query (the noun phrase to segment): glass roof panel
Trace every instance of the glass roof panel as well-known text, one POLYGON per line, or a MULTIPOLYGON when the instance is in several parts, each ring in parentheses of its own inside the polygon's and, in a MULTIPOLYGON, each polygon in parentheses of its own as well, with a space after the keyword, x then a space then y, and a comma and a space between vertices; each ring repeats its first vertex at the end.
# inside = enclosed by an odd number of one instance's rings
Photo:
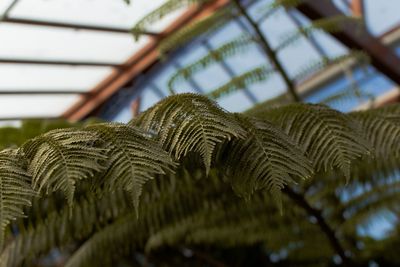
MULTIPOLYGON (((89 90, 111 73, 112 68, 104 67, 93 67, 51 66, 44 66, 12 64, 0 64, 0 91, 21 90, 89 90)), ((0 105, 0 110, 4 108, 0 105)))
POLYGON ((5 58, 22 58, 27 59, 58 60, 100 62, 121 63, 125 61, 128 57, 141 48, 147 43, 148 38, 141 38, 138 42, 134 42, 133 38, 128 34, 107 33, 69 29, 64 29, 23 25, 17 25, 6 23, 1 23, 0 26, 0 57, 5 58))
POLYGON ((133 0, 129 6, 122 0, 55 0, 51 1, 45 0, 20 0, 10 14, 13 17, 20 17, 32 19, 74 23, 129 28, 131 27, 146 14, 150 12, 165 2, 167 0, 133 0))
POLYGON ((7 10, 14 0, 3 0, 1 1, 0 2, 0 15, 1 17, 6 10, 7 10))
POLYGON ((400 6, 400 1, 396 0, 387 0, 383 1, 369 0, 365 0, 365 16, 367 25, 370 31, 375 35, 383 34, 385 32, 389 30, 400 23, 400 18, 399 14, 400 6))
POLYGON ((21 96, 10 96, 0 96, 0 120, 6 118, 19 118, 42 117, 54 117, 62 115, 63 112, 77 101, 79 97, 78 95, 68 95, 46 96, 36 96, 38 95, 30 96, 23 95, 21 96))

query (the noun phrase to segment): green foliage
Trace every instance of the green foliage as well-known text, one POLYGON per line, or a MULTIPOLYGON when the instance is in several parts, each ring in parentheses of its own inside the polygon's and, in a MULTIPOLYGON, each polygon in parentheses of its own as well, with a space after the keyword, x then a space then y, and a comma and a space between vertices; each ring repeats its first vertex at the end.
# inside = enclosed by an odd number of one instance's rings
POLYGON ((250 45, 254 44, 254 39, 250 36, 241 36, 234 39, 209 52, 208 54, 187 66, 177 71, 170 79, 168 83, 168 87, 170 92, 174 92, 175 84, 180 81, 189 79, 191 77, 195 74, 205 69, 211 65, 226 59, 248 49, 250 45))
POLYGON ((192 24, 190 24, 177 31, 170 34, 160 42, 159 47, 160 52, 163 56, 168 52, 181 46, 189 42, 200 35, 209 32, 218 28, 234 17, 230 10, 222 9, 224 10, 217 11, 211 15, 207 17, 192 24))
POLYGON ((186 7, 195 4, 203 4, 208 2, 211 0, 167 0, 164 4, 159 7, 148 14, 138 22, 135 25, 132 29, 132 33, 134 34, 135 39, 138 39, 142 31, 146 30, 150 25, 162 19, 171 13, 183 7, 186 7))
POLYGON ((227 83, 216 89, 206 95, 212 99, 218 99, 232 92, 247 88, 249 85, 263 81, 265 81, 268 77, 274 73, 274 69, 268 69, 264 67, 258 67, 233 78, 227 83))
MULTIPOLYGON (((398 213, 399 181, 384 175, 398 170, 399 106, 395 106, 363 112, 344 114, 319 105, 296 104, 272 109, 258 107, 249 116, 227 113, 205 97, 191 94, 171 96, 151 108, 129 124, 96 124, 84 127, 50 131, 25 143, 20 150, 6 150, 0 153, 1 195, 1 221, 6 234, 6 245, 0 256, 0 266, 25 266, 56 247, 72 254, 65 266, 110 266, 135 253, 155 253, 165 247, 173 248, 211 246, 222 250, 237 246, 249 246, 262 243, 270 255, 286 249, 287 255, 282 261, 299 266, 311 260, 320 266, 328 266, 335 252, 328 235, 319 226, 324 219, 336 231, 339 244, 353 253, 355 261, 364 262, 376 256, 359 255, 349 240, 364 240, 357 234, 356 227, 369 222, 373 216, 385 210, 398 213), (336 194, 345 190, 350 197, 341 201, 336 194), (309 218, 316 212, 320 216, 316 223, 309 218), (18 234, 11 236, 11 228, 18 228, 18 234), (347 182, 339 176, 353 177, 347 182), (276 201, 282 202, 283 214, 276 201), (370 175, 362 175, 366 167, 370 175), (294 193, 288 194, 286 188, 290 188, 294 193), (245 197, 246 201, 240 200, 237 195, 245 197), (74 170, 72 178, 67 170, 74 170), (172 155, 176 162, 172 161, 168 154, 172 155), (71 197, 71 184, 74 192, 71 197), (319 249, 315 250, 317 240, 319 249)), ((377 250, 373 241, 370 248, 377 250)))
POLYGON ((350 175, 351 162, 355 159, 370 153, 367 143, 360 136, 360 130, 358 124, 348 117, 334 110, 330 109, 325 106, 317 105, 294 104, 284 107, 278 108, 263 112, 261 116, 269 119, 279 124, 286 134, 293 138, 297 145, 303 148, 311 159, 316 170, 325 172, 334 167, 339 168, 348 179, 350 175))
POLYGON ((16 150, 8 150, 0 151, 0 222, 1 226, 0 241, 0 248, 3 248, 4 238, 4 233, 6 228, 12 220, 23 217, 23 207, 31 205, 31 198, 35 195, 33 190, 30 185, 30 177, 24 165, 24 159, 20 156, 16 150))
POLYGON ((159 137, 159 141, 163 148, 171 154, 178 160, 190 152, 196 152, 200 154, 207 172, 209 171, 217 144, 230 139, 243 136, 244 131, 232 117, 207 98, 203 96, 191 94, 183 94, 166 98, 152 108, 141 114, 138 120, 133 121, 133 124, 138 124, 147 131, 155 134, 159 137))
POLYGON ((349 22, 361 24, 362 20, 358 17, 353 17, 341 15, 340 16, 336 16, 322 19, 313 21, 311 25, 298 28, 297 30, 291 33, 286 34, 282 39, 278 47, 278 51, 283 49, 295 43, 303 36, 308 37, 316 31, 323 31, 333 33, 340 31, 343 27, 344 23, 348 23, 349 22))
POLYGON ((96 147, 95 141, 97 137, 94 133, 83 130, 70 128, 70 129, 53 130, 34 139, 28 142, 22 146, 22 151, 27 159, 29 159, 28 171, 32 178, 32 187, 39 192, 45 189, 46 193, 50 193, 59 190, 63 191, 70 205, 72 206, 76 183, 80 180, 92 178, 95 174, 105 169, 101 163, 106 159, 106 149, 100 147, 96 147))
POLYGON ((302 150, 298 149, 293 141, 282 133, 277 127, 265 121, 247 117, 236 115, 237 120, 239 121, 243 128, 247 130, 247 134, 243 140, 235 142, 229 147, 226 161, 228 166, 227 170, 227 174, 232 181, 233 188, 236 193, 249 197, 255 192, 266 187, 272 194, 280 206, 281 204, 280 195, 281 190, 289 183, 293 183, 295 178, 305 179, 311 177, 312 171, 311 163, 304 155, 302 150))

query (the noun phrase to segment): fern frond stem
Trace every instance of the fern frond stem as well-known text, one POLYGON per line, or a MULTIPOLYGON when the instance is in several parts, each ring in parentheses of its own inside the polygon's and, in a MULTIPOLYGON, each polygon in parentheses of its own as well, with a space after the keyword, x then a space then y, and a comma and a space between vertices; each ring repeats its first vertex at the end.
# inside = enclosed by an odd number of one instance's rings
POLYGON ((345 250, 337 238, 334 230, 328 224, 325 219, 322 215, 320 210, 316 209, 309 204, 303 195, 298 193, 293 190, 287 185, 282 191, 284 194, 294 201, 294 203, 301 207, 311 216, 315 218, 319 227, 328 239, 333 249, 338 255, 341 259, 344 266, 354 266, 351 259, 346 255, 345 250))
POLYGON ((267 39, 261 31, 259 27, 255 21, 251 18, 247 11, 242 5, 239 0, 232 0, 236 7, 243 16, 247 21, 254 31, 257 36, 259 43, 264 51, 268 57, 273 63, 276 69, 282 77, 294 101, 301 102, 301 100, 296 91, 295 86, 293 82, 286 71, 283 66, 278 59, 276 54, 270 45, 267 39))

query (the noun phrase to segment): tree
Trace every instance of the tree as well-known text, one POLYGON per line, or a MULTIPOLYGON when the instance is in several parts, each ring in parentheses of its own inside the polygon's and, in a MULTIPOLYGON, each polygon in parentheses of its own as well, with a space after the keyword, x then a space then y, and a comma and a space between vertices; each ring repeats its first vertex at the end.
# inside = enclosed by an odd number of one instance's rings
POLYGON ((399 106, 395 105, 373 110, 344 114, 321 105, 297 104, 271 109, 259 107, 246 114, 227 113, 202 95, 181 94, 164 99, 128 124, 104 123, 52 130, 26 142, 19 149, 5 149, 0 154, 1 199, 0 212, 4 238, 0 266, 30 266, 56 248, 69 258, 65 266, 107 266, 112 264, 145 265, 150 262, 158 266, 188 265, 193 266, 225 266, 223 262, 233 260, 232 249, 242 247, 242 256, 254 253, 263 260, 265 266, 331 266, 336 262, 346 266, 365 266, 372 261, 395 265, 398 259, 389 256, 399 238, 394 234, 380 242, 360 236, 358 228, 382 211, 398 214, 398 179, 392 176, 398 169, 399 133, 399 106))

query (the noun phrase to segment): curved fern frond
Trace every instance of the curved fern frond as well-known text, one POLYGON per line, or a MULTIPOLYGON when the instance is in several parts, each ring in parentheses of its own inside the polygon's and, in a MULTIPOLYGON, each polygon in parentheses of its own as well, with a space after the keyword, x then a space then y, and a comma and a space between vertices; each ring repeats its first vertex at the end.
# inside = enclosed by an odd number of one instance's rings
POLYGON ((134 119, 131 123, 138 125, 150 133, 157 135, 162 146, 165 150, 174 155, 174 158, 179 159, 192 151, 200 154, 203 160, 207 173, 208 173, 211 166, 216 145, 224 141, 234 138, 239 138, 244 135, 244 131, 238 123, 227 113, 220 108, 206 97, 198 95, 186 93, 166 98, 153 107, 141 114, 138 119, 134 119))
POLYGON ((87 128, 100 136, 110 150, 109 164, 105 179, 105 185, 112 190, 116 188, 122 188, 131 194, 132 200, 136 210, 138 209, 139 201, 143 185, 149 180, 153 179, 156 174, 164 174, 168 171, 172 171, 174 164, 170 156, 161 147, 158 143, 151 139, 150 135, 135 127, 121 124, 104 123, 91 126, 87 128))
POLYGON ((159 48, 161 55, 164 55, 175 48, 187 43, 200 35, 214 30, 220 27, 235 16, 232 13, 229 9, 222 9, 203 19, 197 22, 191 24, 171 34, 160 42, 158 49, 159 48))
POLYGON ((5 150, 0 152, 0 227, 1 225, 0 234, 0 249, 3 249, 4 239, 4 233, 6 228, 10 223, 12 221, 24 216, 23 207, 31 205, 31 199, 35 194, 30 185, 32 179, 26 171, 24 164, 24 159, 20 156, 16 150, 5 150))
POLYGON ((278 47, 278 51, 284 49, 293 44, 297 41, 304 36, 308 37, 309 36, 316 31, 323 31, 327 32, 332 33, 339 31, 342 29, 344 23, 351 22, 361 24, 362 20, 358 17, 354 17, 342 15, 334 16, 328 18, 324 18, 319 20, 314 20, 311 25, 298 28, 296 31, 289 33, 282 37, 282 39, 277 47, 278 47))
POLYGON ((234 78, 227 83, 207 94, 211 99, 218 99, 221 97, 238 90, 244 89, 248 86, 252 84, 264 81, 271 75, 276 71, 273 69, 268 69, 264 67, 257 67, 234 78))
POLYGON ((48 253, 54 247, 64 247, 76 240, 84 240, 90 236, 94 230, 99 229, 123 214, 132 211, 133 207, 130 200, 130 196, 121 190, 111 192, 104 191, 101 197, 92 194, 88 194, 81 199, 71 208, 65 208, 61 210, 54 210, 36 222, 29 222, 29 218, 27 218, 30 226, 26 229, 20 229, 20 234, 13 239, 2 252, 0 256, 0 266, 4 267, 19 266, 23 265, 22 263, 27 261, 33 255, 39 255, 48 253))
POLYGON ((313 172, 310 161, 306 158, 301 150, 296 148, 294 142, 290 140, 288 136, 275 126, 267 122, 238 115, 235 116, 247 133, 243 140, 235 140, 229 147, 229 151, 226 152, 227 156, 226 160, 227 168, 227 175, 233 186, 234 191, 240 195, 248 196, 256 190, 266 188, 270 191, 277 202, 281 207, 281 190, 289 183, 294 182, 296 178, 305 179, 311 176, 313 172))
POLYGON ((215 63, 227 58, 235 55, 246 50, 250 45, 254 43, 254 39, 250 36, 244 35, 234 39, 211 51, 206 55, 195 62, 179 70, 172 76, 168 82, 168 87, 170 92, 174 92, 174 88, 176 83, 180 81, 189 79, 191 77, 196 73, 202 70, 215 63))
POLYGON ((374 148, 374 152, 376 153, 376 157, 387 160, 391 158, 399 162, 400 158, 400 110, 397 105, 396 106, 374 109, 361 112, 356 112, 350 113, 351 117, 355 118, 360 125, 362 130, 361 132, 364 136, 364 138, 370 142, 374 148))
POLYGON ((84 130, 70 128, 66 129, 54 130, 40 136, 24 144, 22 150, 25 155, 29 160, 28 171, 32 176, 32 185, 34 189, 40 191, 44 189, 49 193, 59 190, 63 191, 67 199, 70 206, 72 206, 76 183, 81 180, 91 178, 97 173, 105 169, 103 162, 107 159, 107 149, 99 146, 99 137, 95 133, 84 130))
POLYGON ((293 8, 297 6, 303 2, 305 0, 274 0, 271 4, 270 2, 269 8, 273 8, 274 9, 283 7, 288 8, 293 8))
POLYGON ((370 154, 370 148, 366 141, 361 138, 359 126, 356 122, 346 115, 325 106, 317 105, 294 104, 266 111, 258 116, 276 123, 294 140, 299 147, 303 148, 310 160, 312 160, 315 170, 325 172, 333 168, 337 168, 341 170, 346 177, 350 178, 350 170, 351 162, 365 155, 370 154))
POLYGON ((148 14, 143 18, 135 24, 131 31, 134 35, 134 38, 137 40, 142 32, 148 28, 152 24, 162 19, 168 15, 172 12, 184 7, 190 6, 194 4, 201 4, 209 2, 211 0, 169 0, 159 7, 148 14))
POLYGON ((360 50, 354 50, 350 51, 346 54, 331 58, 327 57, 323 57, 304 66, 294 75, 294 79, 297 80, 301 80, 313 73, 326 67, 337 64, 343 63, 349 60, 355 60, 361 63, 362 64, 367 64, 370 60, 367 54, 366 53, 360 50))

